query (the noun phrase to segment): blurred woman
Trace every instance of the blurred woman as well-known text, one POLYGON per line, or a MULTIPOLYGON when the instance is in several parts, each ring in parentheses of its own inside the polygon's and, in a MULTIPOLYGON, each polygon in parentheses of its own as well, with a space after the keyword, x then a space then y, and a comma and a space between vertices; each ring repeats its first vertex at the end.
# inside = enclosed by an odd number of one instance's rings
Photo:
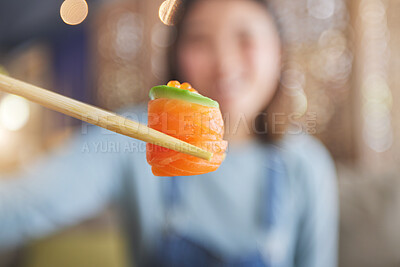
MULTIPOLYGON (((8 246, 51 233, 65 226, 75 224, 99 212, 104 206, 113 201, 119 205, 132 251, 133 261, 139 266, 277 266, 328 267, 336 265, 337 227, 337 198, 334 167, 329 155, 321 144, 305 134, 285 128, 288 122, 276 119, 290 117, 289 104, 278 87, 281 67, 282 43, 272 10, 263 0, 188 0, 182 2, 184 13, 176 26, 177 37, 170 53, 170 69, 172 78, 190 82, 200 93, 219 101, 226 120, 226 138, 230 144, 225 162, 217 171, 197 177, 158 178, 153 176, 146 162, 144 145, 134 140, 93 127, 79 134, 67 145, 42 160, 17 178, 3 179, 0 184, 0 245, 8 246)), ((143 118, 146 109, 134 108, 123 113, 128 117, 143 118)))

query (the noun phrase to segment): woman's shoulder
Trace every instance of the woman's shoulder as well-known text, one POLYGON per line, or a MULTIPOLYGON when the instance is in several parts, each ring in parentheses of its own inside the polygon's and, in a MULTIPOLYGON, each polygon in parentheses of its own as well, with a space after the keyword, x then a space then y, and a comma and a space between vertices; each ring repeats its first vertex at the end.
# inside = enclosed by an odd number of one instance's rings
MULTIPOLYGON (((277 145, 279 150, 283 156, 283 159, 287 167, 288 175, 288 181, 292 190, 292 194, 297 203, 304 208, 300 210, 308 209, 320 203, 325 203, 326 208, 331 205, 335 205, 337 192, 337 179, 335 165, 330 154, 323 144, 317 138, 307 135, 297 135, 295 136, 285 136, 277 145)), ((324 212, 319 208, 315 208, 320 212, 324 212)))
POLYGON ((297 135, 286 135, 277 144, 277 146, 284 156, 288 166, 298 172, 304 173, 310 179, 327 180, 336 179, 336 171, 334 163, 330 154, 326 147, 315 137, 305 134, 299 134, 297 135))
POLYGON ((306 158, 313 159, 313 158, 325 160, 331 160, 330 154, 326 147, 322 143, 322 142, 313 136, 306 134, 298 134, 294 135, 286 135, 279 141, 275 144, 282 150, 293 154, 298 156, 302 158, 306 158))

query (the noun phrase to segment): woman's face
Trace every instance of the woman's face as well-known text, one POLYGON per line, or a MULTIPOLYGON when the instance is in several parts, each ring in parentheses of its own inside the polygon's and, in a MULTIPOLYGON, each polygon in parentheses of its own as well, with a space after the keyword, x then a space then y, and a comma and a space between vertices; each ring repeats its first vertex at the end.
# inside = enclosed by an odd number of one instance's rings
POLYGON ((247 120, 251 120, 267 105, 274 95, 280 73, 280 39, 272 18, 260 4, 250 0, 199 0, 190 10, 182 24, 182 33, 178 43, 178 65, 182 78, 190 82, 201 93, 220 102, 223 113, 227 112, 234 117, 238 115, 244 114, 247 120))

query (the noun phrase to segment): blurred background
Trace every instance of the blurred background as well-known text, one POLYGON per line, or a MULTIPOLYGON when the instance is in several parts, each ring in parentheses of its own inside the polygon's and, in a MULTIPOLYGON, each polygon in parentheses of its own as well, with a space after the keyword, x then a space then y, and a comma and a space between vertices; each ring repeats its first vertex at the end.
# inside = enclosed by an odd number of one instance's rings
MULTIPOLYGON (((272 0, 284 30, 286 52, 281 83, 283 89, 295 102, 299 113, 303 115, 299 120, 328 147, 336 162, 339 175, 341 209, 339 263, 341 267, 368 266, 400 266, 400 182, 397 176, 400 159, 400 97, 400 41, 400 1, 395 0, 272 0)), ((14 77, 106 109, 116 110, 130 104, 145 101, 149 87, 165 82, 166 51, 171 43, 167 37, 174 28, 163 24, 158 16, 162 0, 88 0, 88 17, 77 26, 67 25, 60 16, 62 1, 46 0, 0 0, 0 72, 7 73, 14 77)), ((0 266, 44 267, 49 266, 127 266, 125 247, 112 206, 96 218, 48 238, 0 254, 0 266)), ((45 109, 17 97, 0 93, 0 173, 12 172, 62 142, 81 122, 45 109)))

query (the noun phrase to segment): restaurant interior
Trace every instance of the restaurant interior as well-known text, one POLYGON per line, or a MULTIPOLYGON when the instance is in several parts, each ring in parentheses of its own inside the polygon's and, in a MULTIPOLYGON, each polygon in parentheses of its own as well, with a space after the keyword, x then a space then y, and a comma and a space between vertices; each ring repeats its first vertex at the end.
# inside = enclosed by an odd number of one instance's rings
MULTIPOLYGON (((292 99, 299 115, 296 120, 308 133, 317 137, 327 148, 335 161, 338 177, 340 208, 339 267, 383 267, 400 266, 400 230, 400 182, 399 178, 400 144, 400 89, 400 56, 400 0, 274 0, 278 18, 283 28, 285 56, 282 67, 281 87, 292 99)), ((109 110, 118 110, 132 103, 137 104, 147 101, 148 88, 167 81, 165 63, 168 59, 167 52, 171 42, 168 38, 174 31, 174 25, 164 19, 163 0, 80 0, 88 5, 78 22, 59 11, 63 1, 45 0, 0 0, 0 72, 69 97, 109 110)), ((0 253, 0 266, 15 267, 129 266, 123 234, 118 227, 120 222, 114 207, 110 206, 94 218, 50 236, 0 253)), ((0 92, 0 174, 14 172, 63 143, 82 125, 80 121, 49 110, 20 97, 0 92)))

